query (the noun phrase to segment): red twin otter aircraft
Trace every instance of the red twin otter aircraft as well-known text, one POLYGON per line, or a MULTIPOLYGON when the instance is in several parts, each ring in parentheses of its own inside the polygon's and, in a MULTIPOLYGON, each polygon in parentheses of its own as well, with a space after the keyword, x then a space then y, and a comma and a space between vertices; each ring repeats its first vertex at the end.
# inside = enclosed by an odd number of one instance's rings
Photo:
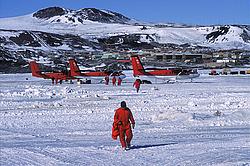
POLYGON ((50 79, 52 80, 52 84, 56 83, 57 84, 59 82, 61 84, 63 80, 68 80, 77 79, 73 77, 72 77, 69 72, 42 72, 39 67, 39 65, 35 62, 37 61, 31 61, 30 63, 30 67, 32 72, 32 76, 46 79, 50 79))
POLYGON ((132 55, 131 58, 133 70, 133 74, 135 78, 141 79, 141 81, 145 83, 160 82, 166 82, 179 80, 184 79, 190 79, 192 80, 194 78, 199 77, 197 70, 190 69, 174 68, 161 69, 152 68, 144 69, 144 68, 138 56, 136 55, 132 55))
MULTIPOLYGON (((80 70, 79 66, 78 66, 76 61, 74 59, 70 59, 69 62, 71 75, 77 78, 81 78, 86 79, 86 83, 99 83, 103 82, 105 77, 108 77, 114 75, 114 73, 110 71, 94 71, 84 70, 80 70)), ((121 73, 114 76, 119 77, 122 79, 126 78, 125 77, 125 75, 121 73)), ((120 72, 115 72, 118 73, 120 72)))
POLYGON ((70 80, 77 79, 82 81, 80 82, 83 83, 88 83, 86 84, 95 83, 99 83, 103 82, 105 77, 115 77, 123 79, 126 77, 122 72, 118 72, 102 71, 92 71, 94 70, 88 71, 90 70, 85 71, 81 71, 78 66, 76 61, 74 59, 70 59, 69 61, 70 67, 70 73, 69 71, 61 72, 42 72, 39 67, 37 63, 35 61, 31 61, 30 63, 30 67, 32 72, 32 76, 46 79, 50 79, 52 80, 52 84, 56 83, 56 85, 59 81, 60 85, 64 79, 65 81, 70 80), (81 79, 86 79, 84 80, 81 79))

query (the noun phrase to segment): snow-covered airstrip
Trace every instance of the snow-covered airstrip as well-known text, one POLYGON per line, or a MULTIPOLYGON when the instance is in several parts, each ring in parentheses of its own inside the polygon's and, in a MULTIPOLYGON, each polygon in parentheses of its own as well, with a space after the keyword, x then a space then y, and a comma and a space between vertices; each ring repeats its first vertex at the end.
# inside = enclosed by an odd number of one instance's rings
POLYGON ((31 74, 14 74, 12 75, 0 75, 0 165, 124 165, 181 165, 224 165, 228 166, 235 165, 250 165, 250 76, 214 76, 202 75, 192 83, 188 81, 171 84, 143 85, 138 95, 130 82, 124 83, 120 87, 106 86, 101 84, 83 85, 72 84, 52 85, 50 81, 31 77, 31 74), (111 128, 113 120, 114 110, 119 107, 122 100, 127 101, 128 107, 132 110, 136 123, 133 141, 134 148, 128 151, 121 150, 119 141, 111 140, 111 128), (216 111, 221 112, 220 116, 215 115, 216 111))

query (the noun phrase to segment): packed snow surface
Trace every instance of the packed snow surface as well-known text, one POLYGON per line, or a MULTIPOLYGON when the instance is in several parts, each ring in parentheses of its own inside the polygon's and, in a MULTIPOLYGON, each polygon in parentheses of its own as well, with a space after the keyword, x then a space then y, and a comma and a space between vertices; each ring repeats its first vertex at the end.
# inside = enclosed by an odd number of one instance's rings
POLYGON ((245 166, 250 165, 250 76, 211 76, 203 74, 192 82, 187 81, 168 84, 160 84, 142 85, 138 94, 132 86, 133 78, 128 76, 121 86, 116 86, 99 84, 81 85, 73 84, 51 85, 51 81, 32 77, 31 74, 12 74, 10 75, 0 75, 0 165, 93 165, 170 165, 200 165, 205 166, 218 165, 227 166, 238 165, 245 166), (119 141, 111 139, 111 129, 113 121, 114 111, 124 99, 133 113, 136 121, 132 143, 134 147, 128 151, 122 151, 119 141))

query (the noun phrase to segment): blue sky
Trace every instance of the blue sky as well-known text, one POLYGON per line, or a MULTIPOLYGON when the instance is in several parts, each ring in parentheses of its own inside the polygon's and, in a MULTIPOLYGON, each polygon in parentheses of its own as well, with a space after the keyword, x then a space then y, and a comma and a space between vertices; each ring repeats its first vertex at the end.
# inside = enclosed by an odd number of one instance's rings
POLYGON ((149 22, 158 22, 162 23, 171 22, 176 23, 199 24, 203 25, 212 24, 250 24, 250 0, 0 0, 0 18, 7 17, 18 16, 28 14, 36 11, 42 8, 53 6, 58 6, 67 8, 72 9, 77 9, 89 7, 92 7, 100 9, 106 9, 114 11, 122 14, 128 17, 137 19, 137 20, 149 22))

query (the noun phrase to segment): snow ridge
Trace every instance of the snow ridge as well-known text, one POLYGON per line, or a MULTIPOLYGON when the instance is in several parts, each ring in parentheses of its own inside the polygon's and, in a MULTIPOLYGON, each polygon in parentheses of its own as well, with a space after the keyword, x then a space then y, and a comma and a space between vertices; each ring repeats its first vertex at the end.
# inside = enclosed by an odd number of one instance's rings
POLYGON ((217 26, 193 26, 195 27, 189 26, 175 27, 175 24, 162 27, 148 24, 142 25, 142 24, 115 12, 103 10, 99 10, 94 8, 86 8, 78 10, 71 10, 58 7, 51 7, 49 8, 43 9, 29 15, 18 17, 0 19, 0 35, 2 38, 6 38, 6 32, 2 32, 2 30, 17 30, 38 31, 50 33, 78 35, 86 39, 110 38, 110 36, 129 35, 133 35, 137 34, 141 35, 141 42, 154 43, 161 43, 165 44, 169 43, 178 44, 178 45, 183 44, 197 45, 219 49, 243 49, 250 50, 250 31, 248 26, 225 25, 217 26), (145 40, 145 35, 151 36, 145 40))

